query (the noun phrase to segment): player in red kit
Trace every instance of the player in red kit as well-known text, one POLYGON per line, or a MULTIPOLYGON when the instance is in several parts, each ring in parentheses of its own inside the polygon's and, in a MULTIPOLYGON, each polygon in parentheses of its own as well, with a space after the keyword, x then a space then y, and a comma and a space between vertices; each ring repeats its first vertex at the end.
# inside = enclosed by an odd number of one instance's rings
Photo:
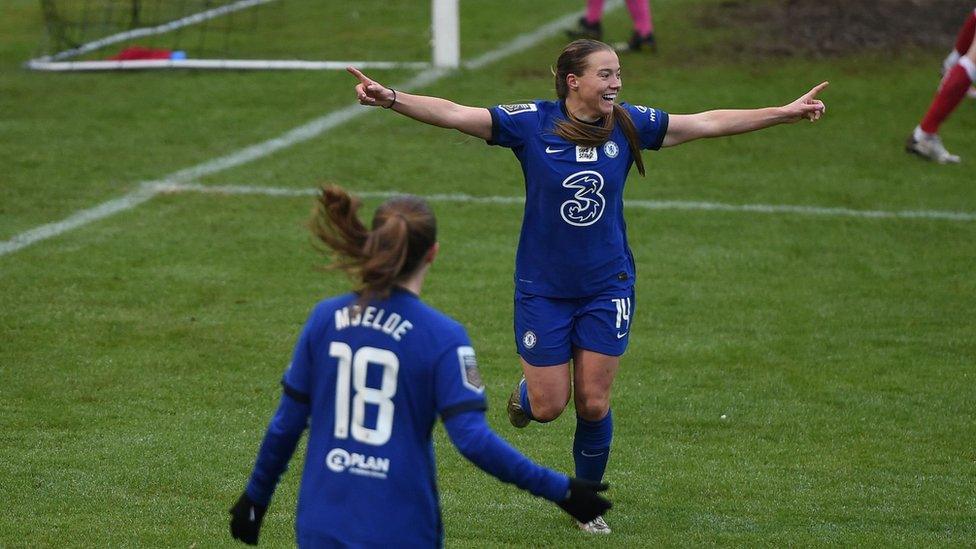
POLYGON ((960 157, 947 151, 938 134, 939 128, 967 94, 976 79, 976 43, 973 38, 976 33, 976 10, 970 12, 960 31, 954 48, 944 61, 944 77, 929 108, 920 123, 909 137, 906 146, 906 151, 941 164, 960 162, 960 157))

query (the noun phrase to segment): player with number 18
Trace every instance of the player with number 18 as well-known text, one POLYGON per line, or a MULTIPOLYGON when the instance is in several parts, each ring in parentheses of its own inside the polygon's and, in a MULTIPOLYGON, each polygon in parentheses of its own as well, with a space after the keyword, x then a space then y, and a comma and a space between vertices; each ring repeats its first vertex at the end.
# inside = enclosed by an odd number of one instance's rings
POLYGON ((439 547, 444 538, 436 485, 432 430, 437 416, 443 420, 448 436, 461 453, 484 471, 557 504, 576 519, 588 521, 608 510, 611 503, 598 494, 608 488, 606 484, 577 480, 533 463, 494 434, 485 422, 485 397, 474 351, 462 325, 424 303, 419 297, 428 269, 438 253, 435 218, 425 201, 408 196, 390 199, 377 209, 369 230, 357 218, 360 202, 338 187, 328 187, 321 193, 311 225, 314 235, 337 255, 334 265, 348 272, 357 283, 356 291, 322 301, 315 306, 297 342, 290 365, 282 378, 283 396, 266 432, 247 487, 231 510, 231 536, 255 545, 268 504, 304 430, 309 429, 306 458, 299 493, 295 525, 298 544, 304 547, 439 547))

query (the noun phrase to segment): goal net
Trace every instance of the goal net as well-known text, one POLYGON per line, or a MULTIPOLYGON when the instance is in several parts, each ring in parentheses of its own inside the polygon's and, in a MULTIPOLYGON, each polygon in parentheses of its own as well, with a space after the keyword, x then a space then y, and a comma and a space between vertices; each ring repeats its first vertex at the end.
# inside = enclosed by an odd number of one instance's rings
POLYGON ((355 2, 329 2, 321 0, 40 0, 46 29, 41 55, 25 63, 29 69, 45 71, 77 71, 137 69, 340 70, 351 64, 364 68, 398 68, 419 69, 433 66, 453 69, 459 65, 458 0, 432 0, 428 6, 414 0, 359 0, 355 2))

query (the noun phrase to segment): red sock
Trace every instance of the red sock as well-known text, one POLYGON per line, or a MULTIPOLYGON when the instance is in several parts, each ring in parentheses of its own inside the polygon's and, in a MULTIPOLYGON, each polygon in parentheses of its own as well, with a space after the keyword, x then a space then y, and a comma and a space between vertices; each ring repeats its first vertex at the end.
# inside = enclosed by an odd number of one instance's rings
POLYGON ((938 133, 938 129, 941 124, 953 111, 963 98, 972 82, 968 73, 961 64, 955 64, 944 79, 933 101, 921 122, 920 127, 925 133, 938 133))
POLYGON ((976 33, 976 10, 970 13, 960 31, 955 45, 955 49, 960 55, 964 55, 968 51, 976 33))

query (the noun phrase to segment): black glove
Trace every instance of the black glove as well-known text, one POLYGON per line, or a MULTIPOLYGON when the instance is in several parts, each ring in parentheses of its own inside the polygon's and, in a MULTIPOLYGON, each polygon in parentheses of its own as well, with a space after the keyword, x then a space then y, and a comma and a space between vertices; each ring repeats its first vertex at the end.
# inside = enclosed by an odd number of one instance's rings
POLYGON ((569 482, 569 489, 567 497, 563 500, 557 503, 561 508, 580 522, 587 523, 600 516, 612 507, 612 503, 597 493, 605 491, 609 488, 608 484, 570 477, 569 482))
POLYGON ((230 529, 232 537, 241 541, 249 545, 257 545, 258 541, 259 531, 265 514, 267 510, 267 506, 262 506, 251 500, 245 492, 240 497, 230 511, 232 517, 230 523, 230 529))

